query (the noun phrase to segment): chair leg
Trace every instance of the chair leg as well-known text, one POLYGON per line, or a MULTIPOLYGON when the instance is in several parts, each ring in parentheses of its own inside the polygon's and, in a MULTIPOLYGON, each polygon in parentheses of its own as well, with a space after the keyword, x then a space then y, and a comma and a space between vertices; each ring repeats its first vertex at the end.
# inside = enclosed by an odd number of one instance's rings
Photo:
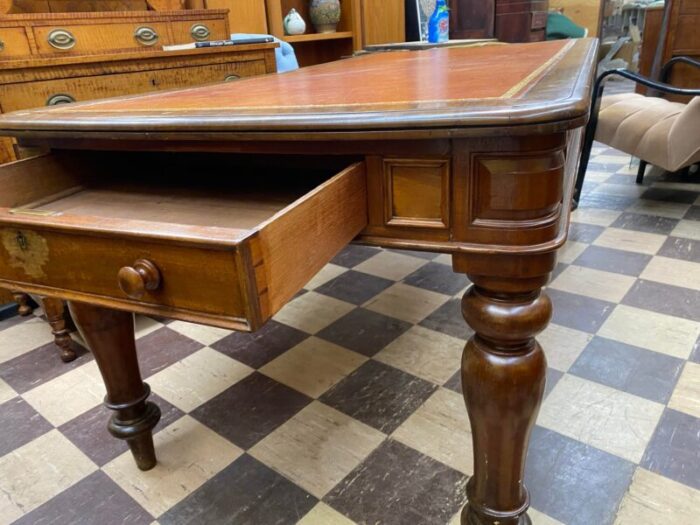
POLYGON ((579 202, 587 168, 594 140, 593 139, 593 133, 587 128, 586 133, 579 163, 573 198, 572 209, 576 209, 579 202))
POLYGON ((636 178, 636 184, 642 184, 645 173, 646 168, 647 166, 647 162, 643 160, 640 159, 640 162, 636 178))

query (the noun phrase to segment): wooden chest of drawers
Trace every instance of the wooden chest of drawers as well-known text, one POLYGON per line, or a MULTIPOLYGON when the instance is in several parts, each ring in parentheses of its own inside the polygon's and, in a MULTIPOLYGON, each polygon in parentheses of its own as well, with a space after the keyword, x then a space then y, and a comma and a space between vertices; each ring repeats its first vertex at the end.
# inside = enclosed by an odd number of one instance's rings
MULTIPOLYGON (((153 51, 147 54, 137 51, 77 57, 62 57, 5 61, 0 70, 0 112, 5 113, 22 109, 160 90, 234 80, 244 77, 259 75, 276 71, 274 51, 278 44, 258 44, 216 48, 205 48, 173 52, 153 51)), ((5 148, 0 142, 0 163, 16 159, 10 139, 3 139, 5 148)))
POLYGON ((26 58, 33 56, 72 56, 122 51, 150 51, 156 46, 179 44, 197 41, 227 39, 230 34, 227 10, 183 10, 166 12, 140 11, 9 15, 0 17, 0 59, 26 58))

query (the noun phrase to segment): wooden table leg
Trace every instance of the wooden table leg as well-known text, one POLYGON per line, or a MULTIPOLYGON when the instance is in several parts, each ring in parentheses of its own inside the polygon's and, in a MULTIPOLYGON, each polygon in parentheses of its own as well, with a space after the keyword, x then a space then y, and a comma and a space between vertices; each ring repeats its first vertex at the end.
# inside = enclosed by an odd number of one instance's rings
POLYGON ((490 266, 491 275, 500 271, 505 277, 486 276, 467 272, 473 285, 465 294, 462 303, 463 317, 476 332, 465 347, 462 363, 462 386, 472 429, 474 449, 474 473, 467 485, 468 503, 462 514, 462 525, 523 525, 532 523, 526 513, 529 506, 529 496, 524 483, 524 469, 530 432, 540 407, 545 385, 546 359, 534 336, 546 327, 551 317, 551 301, 541 290, 554 263, 553 254, 530 258, 486 257, 477 262, 455 255, 454 269, 484 271, 490 266))
POLYGON ((30 300, 29 296, 25 293, 21 292, 12 292, 14 300, 18 304, 19 308, 18 312, 20 316, 28 316, 32 314, 33 310, 32 306, 30 304, 30 300))
POLYGON ((107 389, 105 405, 116 412, 109 421, 108 429, 113 436, 127 440, 138 467, 142 470, 148 470, 154 467, 156 463, 152 434, 152 430, 160 419, 160 410, 154 403, 146 401, 150 393, 150 387, 143 382, 139 370, 135 346, 133 314, 90 305, 84 303, 70 302, 69 308, 78 329, 94 355, 107 389))
POLYGON ((53 334, 55 343, 61 352, 60 357, 62 361, 67 362, 73 361, 77 356, 72 345, 72 340, 66 327, 64 300, 50 297, 43 297, 41 301, 53 334))

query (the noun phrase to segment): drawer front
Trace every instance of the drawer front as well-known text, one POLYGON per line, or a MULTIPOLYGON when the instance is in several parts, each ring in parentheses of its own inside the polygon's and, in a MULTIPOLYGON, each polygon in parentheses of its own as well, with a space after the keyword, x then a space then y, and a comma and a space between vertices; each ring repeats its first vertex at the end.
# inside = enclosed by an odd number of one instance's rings
POLYGON ((131 23, 80 25, 46 26, 34 27, 34 33, 39 54, 93 54, 111 50, 134 50, 138 49, 149 50, 161 45, 170 43, 167 23, 131 23))
POLYGON ((6 58, 12 57, 31 56, 31 48, 24 28, 18 28, 0 28, 0 60, 6 58))
POLYGON ((85 297, 120 301, 126 307, 132 307, 137 310, 156 306, 165 314, 172 310, 185 312, 196 311, 204 315, 225 313, 232 318, 245 318, 246 314, 238 278, 237 252, 170 245, 130 239, 109 238, 21 227, 0 227, 0 280, 19 283, 30 292, 36 287, 68 290, 78 299, 85 297), (144 259, 152 262, 159 275, 159 286, 154 290, 147 290, 141 299, 133 300, 120 288, 119 273, 124 268, 132 268, 136 262, 144 259))
POLYGON ((191 86, 236 79, 242 77, 265 74, 265 61, 257 60, 181 68, 165 69, 150 71, 34 82, 30 84, 23 83, 0 86, 0 98, 3 110, 7 112, 52 104, 75 101, 83 101, 174 88, 191 86))
POLYGON ((230 38, 230 34, 227 34, 227 25, 225 20, 218 20, 211 19, 207 20, 197 20, 182 22, 173 22, 170 27, 173 43, 177 44, 201 41, 216 40, 224 40, 230 38))
POLYGON ((699 14, 685 15, 679 17, 675 34, 673 49, 674 54, 679 55, 696 54, 700 48, 700 32, 697 31, 700 24, 700 12, 699 14))

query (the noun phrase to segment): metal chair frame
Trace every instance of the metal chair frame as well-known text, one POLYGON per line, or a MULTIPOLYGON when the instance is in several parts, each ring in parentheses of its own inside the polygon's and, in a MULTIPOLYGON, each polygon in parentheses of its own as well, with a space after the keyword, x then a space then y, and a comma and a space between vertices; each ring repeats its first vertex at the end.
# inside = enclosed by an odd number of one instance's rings
MULTIPOLYGON (((582 149, 574 191, 574 209, 577 205, 583 185, 598 122, 598 115, 602 96, 606 80, 613 75, 621 76, 658 92, 677 95, 692 96, 700 96, 700 89, 690 89, 674 87, 666 82, 674 64, 683 63, 700 68, 700 61, 684 56, 678 56, 669 60, 663 67, 660 74, 660 82, 624 69, 615 69, 606 71, 597 78, 593 88, 589 118, 586 128, 584 142, 582 149)), ((636 179, 637 185, 642 183, 647 162, 640 158, 640 165, 636 179)))

